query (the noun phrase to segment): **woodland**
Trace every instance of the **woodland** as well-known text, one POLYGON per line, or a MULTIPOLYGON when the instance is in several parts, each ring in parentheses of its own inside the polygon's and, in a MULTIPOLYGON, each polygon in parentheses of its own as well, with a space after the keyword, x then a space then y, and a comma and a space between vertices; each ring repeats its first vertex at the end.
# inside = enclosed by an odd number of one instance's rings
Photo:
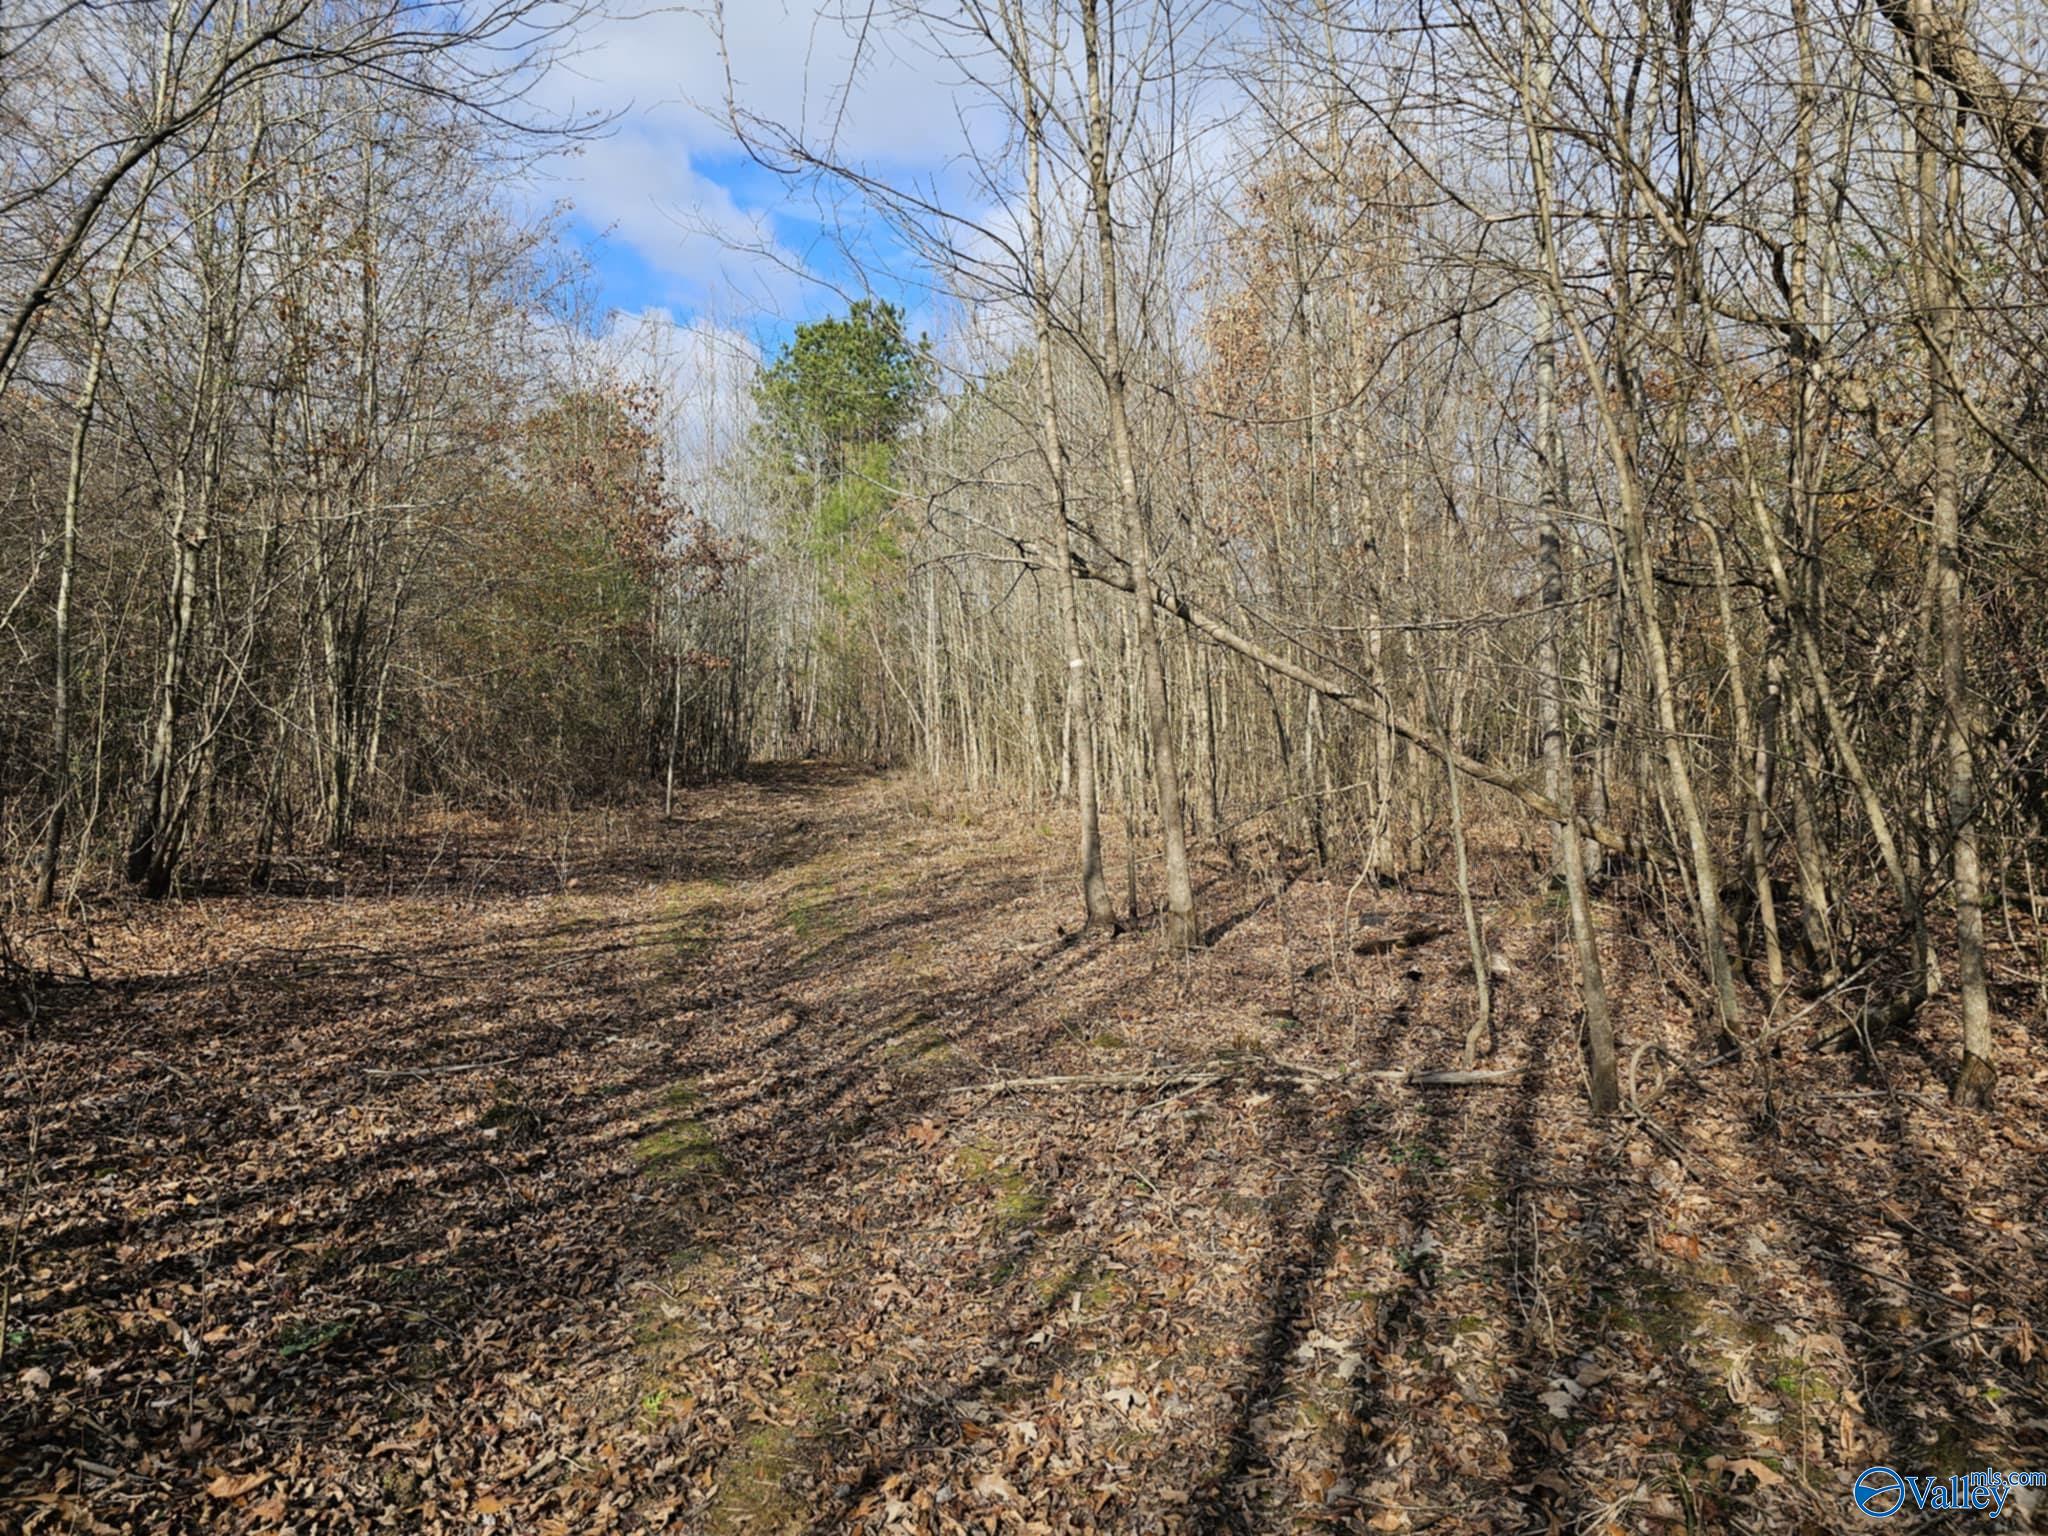
MULTIPOLYGON (((882 0, 790 10, 952 82, 942 174, 851 152, 847 94, 789 121, 732 82, 700 110, 841 244, 803 314, 667 337, 599 314, 568 209, 531 195, 535 167, 617 127, 544 89, 623 10, 581 0, 23 0, 0 15, 0 1532, 56 1532, 1778 1533, 2048 1526, 2041 1486, 1949 1513, 1916 1480, 2048 1469, 2048 38, 2025 0, 882 0), (1895 1505, 1858 1508, 1869 1467, 1905 1474, 1895 1505)), ((708 3, 696 36, 717 54, 731 16, 708 3)))

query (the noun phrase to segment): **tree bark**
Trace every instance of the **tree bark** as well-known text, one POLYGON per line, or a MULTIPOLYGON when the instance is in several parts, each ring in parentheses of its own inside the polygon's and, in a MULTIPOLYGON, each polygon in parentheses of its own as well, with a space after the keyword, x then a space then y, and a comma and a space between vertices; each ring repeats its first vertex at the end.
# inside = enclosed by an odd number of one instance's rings
POLYGON ((1912 0, 1919 237, 1918 262, 1933 466, 1931 535, 1935 568, 1940 687, 1947 775, 1946 801, 1956 908, 1958 987, 1962 1024, 1962 1062, 1950 1086, 1956 1104, 1988 1108, 1996 1084, 1986 972, 1970 707, 1964 663, 1963 585, 1959 531, 1958 432, 1949 380, 1953 375, 1955 284, 1947 215, 1954 171, 1947 161, 1936 82, 1939 31, 1931 0, 1912 0))
POLYGON ((1111 206, 1108 108, 1103 86, 1098 0, 1083 0, 1081 14, 1086 76, 1090 197, 1100 269, 1103 363, 1110 442, 1136 596, 1139 661, 1164 851, 1166 890, 1165 934, 1170 947, 1184 950, 1200 944, 1186 848, 1178 762, 1164 679, 1163 659, 1153 605, 1144 595, 1150 590, 1150 529, 1137 479, 1118 302, 1117 246, 1111 206))
POLYGON ((1045 234, 1040 189, 1040 164, 1044 119, 1034 84, 1028 35, 1022 23, 1021 6, 1011 27, 1026 133, 1028 235, 1042 444, 1053 489, 1052 523, 1059 566, 1055 594, 1065 658, 1063 688, 1066 721, 1070 730, 1079 826, 1078 861, 1086 927, 1093 929, 1115 928, 1115 912, 1102 869, 1094 717, 1072 565, 1068 500, 1069 466, 1059 421, 1054 370, 1050 283, 1045 255, 1045 234))

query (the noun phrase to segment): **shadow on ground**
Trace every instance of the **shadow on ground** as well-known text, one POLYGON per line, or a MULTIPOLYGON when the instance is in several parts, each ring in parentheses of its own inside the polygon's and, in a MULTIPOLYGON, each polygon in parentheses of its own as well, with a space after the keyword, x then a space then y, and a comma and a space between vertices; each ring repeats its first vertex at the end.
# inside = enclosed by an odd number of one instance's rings
MULTIPOLYGON (((604 1530, 1829 1530, 1861 1456, 2040 1461, 2040 1374, 2014 1321, 2042 1305, 2030 1185, 1975 1140, 1976 1172, 1957 1185, 1941 1128, 1893 1103, 1853 1101, 1883 1156, 1860 1176, 1883 1230, 1830 1204, 1841 1138, 1818 1121, 1777 1140, 1738 1130, 1739 1087, 1684 1085, 1663 1113, 1703 1154, 1691 1171, 1627 1128, 1585 1122, 1569 1025, 1555 1017, 1557 935, 1541 911, 1498 928, 1519 980, 1504 989, 1504 1089, 1429 1093, 1385 1083, 1307 1090, 1260 1078, 1260 1059, 1368 1067, 1448 1060, 1470 1003, 1456 940, 1369 960, 1349 956, 1345 884, 1305 871, 1207 871, 1208 950, 1174 961, 1147 936, 1071 935, 1062 821, 934 798, 910 781, 801 764, 689 795, 677 821, 617 810, 517 828, 451 821, 397 841, 313 893, 221 896, 99 922, 93 987, 73 987, 0 1080, 7 1162, 26 1190, 0 1409, 0 1521, 28 1530, 604 1530), (1014 1094, 988 1086, 1022 1074, 1107 1077, 1225 1055, 1248 1065, 1237 1081, 1197 1092, 1116 1085, 1014 1094)), ((1442 903, 1423 887, 1381 903, 1442 903)))

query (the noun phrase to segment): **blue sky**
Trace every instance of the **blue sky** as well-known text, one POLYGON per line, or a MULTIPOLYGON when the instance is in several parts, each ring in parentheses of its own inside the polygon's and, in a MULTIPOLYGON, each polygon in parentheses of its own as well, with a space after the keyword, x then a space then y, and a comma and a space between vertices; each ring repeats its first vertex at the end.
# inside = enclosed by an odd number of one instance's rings
POLYGON ((943 174, 960 141, 958 82, 911 37, 876 23, 859 49, 835 8, 739 0, 716 23, 701 11, 664 10, 598 21, 546 87, 544 101, 558 110, 617 115, 611 131, 554 165, 539 191, 574 206, 567 232, 588 261, 599 304, 625 321, 663 312, 677 325, 715 325, 771 350, 797 322, 841 307, 831 285, 903 302, 915 325, 928 321, 929 305, 909 253, 844 198, 836 209, 823 206, 817 189, 785 180, 752 160, 723 120, 728 58, 737 94, 750 111, 800 130, 813 143, 831 139, 842 157, 904 179, 943 174), (839 250, 847 235, 866 248, 858 269, 839 250))

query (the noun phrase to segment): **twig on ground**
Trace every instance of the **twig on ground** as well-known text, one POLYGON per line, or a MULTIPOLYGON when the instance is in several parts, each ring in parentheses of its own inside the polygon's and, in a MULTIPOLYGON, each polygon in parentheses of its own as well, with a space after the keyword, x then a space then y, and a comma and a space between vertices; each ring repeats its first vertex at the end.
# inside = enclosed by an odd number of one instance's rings
POLYGON ((1254 1060, 1240 1063, 1212 1061, 1180 1067, 1121 1073, 1083 1074, 1012 1078, 962 1085, 949 1091, 956 1093, 985 1092, 996 1093, 1035 1090, 1113 1090, 1179 1088, 1193 1091, 1229 1079, 1293 1082, 1298 1085, 1340 1085, 1355 1081, 1389 1082, 1403 1086, 1452 1088, 1500 1085, 1517 1079, 1518 1070, 1432 1070, 1400 1068, 1345 1072, 1286 1062, 1254 1060))
POLYGON ((368 1067, 361 1069, 366 1077, 400 1077, 421 1078, 470 1072, 513 1065, 518 1059, 515 1055, 484 1060, 423 1067, 383 1068, 368 1067))

